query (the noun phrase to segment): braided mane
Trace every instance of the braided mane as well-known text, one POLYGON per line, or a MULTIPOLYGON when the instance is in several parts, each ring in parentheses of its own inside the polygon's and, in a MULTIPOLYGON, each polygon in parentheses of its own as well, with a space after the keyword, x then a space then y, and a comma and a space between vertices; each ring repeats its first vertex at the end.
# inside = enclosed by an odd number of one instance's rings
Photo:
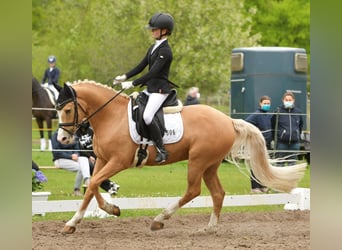
MULTIPOLYGON (((87 84, 91 84, 105 88, 114 92, 116 93, 118 92, 109 86, 101 83, 99 83, 93 80, 83 79, 85 80, 81 80, 75 81, 71 84, 74 85, 87 84)), ((129 96, 128 95, 124 93, 120 93, 120 95, 124 97, 129 99, 129 96)))

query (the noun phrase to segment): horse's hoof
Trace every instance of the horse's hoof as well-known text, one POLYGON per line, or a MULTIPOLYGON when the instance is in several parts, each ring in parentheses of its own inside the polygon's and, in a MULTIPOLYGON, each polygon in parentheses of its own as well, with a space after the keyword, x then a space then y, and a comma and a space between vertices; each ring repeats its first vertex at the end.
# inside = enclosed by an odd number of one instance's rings
POLYGON ((76 228, 77 227, 71 226, 64 226, 64 227, 61 232, 63 235, 67 234, 71 234, 75 232, 76 228))
POLYGON ((156 221, 153 221, 153 222, 150 229, 153 231, 154 231, 158 230, 163 229, 164 225, 164 223, 156 221))
POLYGON ((113 210, 113 215, 118 216, 120 216, 121 212, 119 207, 114 205, 113 210))

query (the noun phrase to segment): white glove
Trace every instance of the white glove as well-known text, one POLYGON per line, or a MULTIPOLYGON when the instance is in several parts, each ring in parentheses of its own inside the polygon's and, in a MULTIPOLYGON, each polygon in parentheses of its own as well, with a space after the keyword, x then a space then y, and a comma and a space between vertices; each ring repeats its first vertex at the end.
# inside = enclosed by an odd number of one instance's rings
POLYGON ((134 82, 132 81, 123 81, 125 82, 121 82, 121 85, 123 89, 128 89, 134 87, 132 83, 134 82))
POLYGON ((116 85, 126 80, 127 78, 128 77, 124 74, 120 76, 116 76, 114 79, 113 85, 116 85))

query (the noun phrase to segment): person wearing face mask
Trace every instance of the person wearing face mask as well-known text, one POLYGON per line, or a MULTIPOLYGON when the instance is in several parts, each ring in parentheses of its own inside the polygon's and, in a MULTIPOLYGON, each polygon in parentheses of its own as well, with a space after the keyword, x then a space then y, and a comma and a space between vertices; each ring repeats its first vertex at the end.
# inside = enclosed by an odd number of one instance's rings
POLYGON ((283 96, 282 100, 283 104, 278 108, 276 113, 272 116, 271 120, 274 136, 275 145, 275 149, 280 151, 275 154, 276 158, 284 161, 277 165, 284 166, 286 161, 288 165, 294 165, 297 159, 297 154, 293 151, 298 151, 300 148, 300 138, 302 131, 303 125, 303 121, 302 112, 299 108, 295 106, 295 95, 291 92, 286 92, 283 96))
MULTIPOLYGON (((270 97, 265 95, 260 98, 259 104, 259 108, 253 113, 249 115, 246 119, 246 121, 252 124, 258 128, 261 132, 264 137, 267 149, 271 151, 272 133, 272 128, 271 121, 272 115, 268 113, 270 111, 271 105, 271 99, 270 97)), ((258 182, 252 171, 251 172, 251 192, 254 193, 260 193, 267 192, 267 187, 264 186, 258 182)))
POLYGON ((116 85, 121 83, 122 89, 128 89, 138 85, 142 86, 146 85, 148 87, 144 91, 149 97, 146 107, 143 113, 143 119, 149 131, 151 139, 153 142, 157 152, 155 162, 161 163, 166 161, 168 158, 168 153, 164 146, 162 138, 164 136, 164 132, 160 130, 158 125, 154 118, 156 113, 171 92, 172 84, 168 79, 170 68, 173 58, 172 50, 168 42, 168 38, 172 33, 174 25, 174 19, 170 14, 158 12, 151 17, 146 28, 150 30, 155 43, 149 47, 145 56, 138 65, 126 73, 115 77, 113 84, 116 85), (132 81, 125 81, 128 79, 142 72, 148 65, 148 71, 147 73, 132 81))

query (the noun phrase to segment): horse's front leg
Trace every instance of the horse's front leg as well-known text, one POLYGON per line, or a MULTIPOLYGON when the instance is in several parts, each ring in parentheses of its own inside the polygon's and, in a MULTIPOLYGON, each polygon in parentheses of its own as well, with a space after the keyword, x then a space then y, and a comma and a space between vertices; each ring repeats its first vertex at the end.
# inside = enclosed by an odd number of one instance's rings
MULTIPOLYGON (((93 175, 88 186, 82 203, 79 209, 75 214, 65 225, 62 231, 63 234, 69 234, 74 233, 76 229, 76 225, 80 223, 83 218, 87 208, 94 195, 96 199, 99 207, 100 208, 105 211, 109 214, 117 216, 120 216, 120 209, 119 207, 109 203, 103 198, 99 191, 99 187, 101 183, 105 180, 109 178, 118 172, 123 169, 118 170, 113 168, 108 167, 108 162, 104 167, 100 169, 95 167, 93 175)), ((98 162, 95 163, 98 164, 98 162)))
POLYGON ((88 186, 83 201, 79 209, 74 215, 65 225, 61 232, 63 234, 70 234, 74 233, 76 229, 76 225, 80 223, 83 218, 87 208, 90 202, 94 195, 94 192, 91 191, 88 186))
MULTIPOLYGON (((106 212, 111 215, 120 216, 121 212, 119 207, 113 204, 109 203, 103 198, 99 192, 97 192, 96 194, 95 192, 95 197, 98 203, 99 208, 100 208, 106 212)), ((99 182, 102 183, 103 180, 108 179, 106 178, 99 182)))
POLYGON ((104 199, 103 198, 98 191, 98 187, 100 186, 103 181, 108 179, 116 174, 124 168, 123 165, 118 165, 112 162, 116 162, 118 161, 112 159, 112 161, 108 161, 105 165, 101 159, 97 159, 96 162, 94 170, 92 180, 91 178, 90 188, 96 187, 96 193, 94 193, 96 199, 98 203, 99 208, 100 208, 106 212, 111 215, 120 216, 120 209, 119 207, 109 203, 104 199), (102 168, 99 166, 103 166, 102 168))
POLYGON ((46 149, 46 142, 44 136, 44 126, 43 119, 39 118, 36 118, 36 122, 38 126, 39 130, 40 138, 40 150, 43 151, 46 149))
POLYGON ((50 118, 46 119, 46 120, 48 131, 48 150, 51 151, 52 151, 52 140, 51 142, 52 134, 52 120, 53 119, 50 118))

